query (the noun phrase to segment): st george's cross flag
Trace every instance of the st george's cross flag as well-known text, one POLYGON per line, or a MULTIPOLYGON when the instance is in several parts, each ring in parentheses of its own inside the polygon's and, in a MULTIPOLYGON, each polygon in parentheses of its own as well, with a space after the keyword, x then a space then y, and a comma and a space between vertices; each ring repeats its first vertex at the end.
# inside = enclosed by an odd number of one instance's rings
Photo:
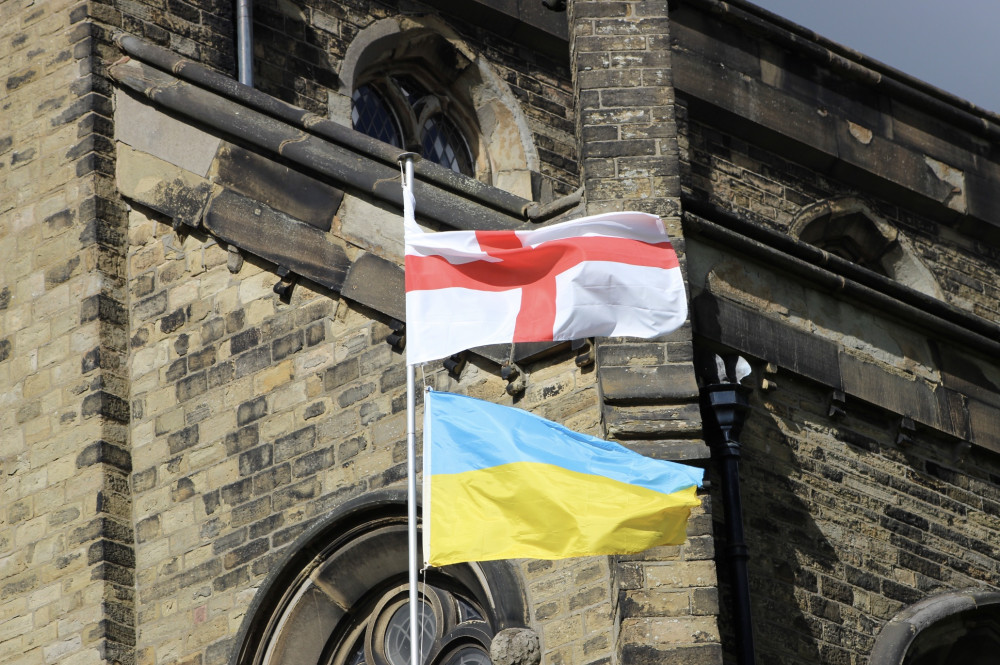
POLYGON ((573 340, 596 336, 654 337, 680 328, 687 316, 686 295, 678 261, 660 217, 642 212, 617 212, 578 219, 528 230, 423 232, 412 219, 405 220, 405 276, 407 323, 406 362, 412 365, 443 358, 468 349, 489 344, 573 340))
POLYGON ((576 556, 635 553, 655 546, 683 544, 690 510, 701 504, 696 493, 703 480, 703 470, 677 463, 647 458, 618 444, 579 433, 528 412, 452 393, 427 391, 424 401, 424 510, 423 549, 428 565, 439 566, 461 562, 516 558, 558 559, 576 556))

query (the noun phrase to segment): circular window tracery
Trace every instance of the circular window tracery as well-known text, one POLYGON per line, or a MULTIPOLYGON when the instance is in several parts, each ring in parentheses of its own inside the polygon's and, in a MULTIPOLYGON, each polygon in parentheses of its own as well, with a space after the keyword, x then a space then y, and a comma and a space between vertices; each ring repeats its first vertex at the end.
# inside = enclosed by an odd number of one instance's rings
MULTIPOLYGON (((386 490, 350 502, 296 541, 284 564, 272 574, 256 596, 240 630, 239 647, 229 665, 409 665, 409 624, 406 508, 402 492, 386 490)), ((429 570, 419 589, 422 662, 427 665, 488 665, 492 637, 503 630, 527 625, 524 593, 514 569, 506 561, 477 564, 464 564, 429 570)))
MULTIPOLYGON (((420 623, 420 662, 427 664, 456 665, 460 662, 477 663, 490 663, 488 653, 492 632, 481 611, 470 601, 443 589, 422 585, 418 615, 420 623)), ((330 644, 331 656, 327 661, 331 665, 409 665, 410 648, 408 584, 400 584, 381 594, 370 614, 361 614, 349 629, 344 639, 336 639, 330 644)))

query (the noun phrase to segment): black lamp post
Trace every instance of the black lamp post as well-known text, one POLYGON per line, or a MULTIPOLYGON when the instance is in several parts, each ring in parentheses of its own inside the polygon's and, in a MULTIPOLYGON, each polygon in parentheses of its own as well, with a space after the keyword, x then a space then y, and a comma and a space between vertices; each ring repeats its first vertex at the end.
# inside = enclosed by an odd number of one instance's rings
POLYGON ((739 461, 741 453, 740 434, 748 411, 751 388, 740 383, 750 372, 749 364, 739 355, 722 356, 709 353, 702 358, 700 376, 702 386, 700 390, 702 415, 706 439, 711 447, 720 471, 726 530, 726 556, 732 582, 733 608, 737 662, 741 665, 753 665, 755 661, 749 590, 748 565, 749 552, 745 543, 739 475, 739 461))

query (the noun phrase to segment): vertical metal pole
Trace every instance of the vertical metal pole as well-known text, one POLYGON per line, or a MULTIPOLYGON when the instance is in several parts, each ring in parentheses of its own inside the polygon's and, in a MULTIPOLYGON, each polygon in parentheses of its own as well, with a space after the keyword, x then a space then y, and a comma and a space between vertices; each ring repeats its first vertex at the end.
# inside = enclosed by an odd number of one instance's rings
POLYGON ((253 87, 253 29, 252 0, 237 0, 236 22, 237 42, 237 57, 238 79, 241 84, 253 87))
MULTIPOLYGON (((416 481, 415 452, 415 370, 414 365, 406 363, 407 399, 407 509, 408 531, 410 645, 410 665, 419 665, 419 637, 417 573, 418 569, 417 552, 416 481)), ((412 190, 413 168, 413 154, 405 153, 399 157, 403 162, 403 202, 405 222, 415 221, 414 201, 412 190)))
MULTIPOLYGON (((419 606, 417 580, 418 565, 417 554, 416 482, 415 459, 415 367, 407 363, 407 464, 408 480, 407 484, 408 498, 408 527, 410 638, 410 665, 419 665, 419 633, 418 610, 419 606)), ((412 169, 412 164, 407 165, 412 169)))

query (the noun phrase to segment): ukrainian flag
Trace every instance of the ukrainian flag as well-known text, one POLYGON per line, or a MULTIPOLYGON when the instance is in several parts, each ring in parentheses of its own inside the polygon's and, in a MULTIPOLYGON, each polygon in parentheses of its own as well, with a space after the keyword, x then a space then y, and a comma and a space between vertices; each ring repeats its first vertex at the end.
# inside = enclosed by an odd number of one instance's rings
POLYGON ((704 474, 700 469, 644 457, 617 444, 581 434, 522 410, 451 393, 427 391, 424 404, 424 550, 428 565, 440 566, 459 562, 517 558, 557 559, 577 556, 634 553, 656 546, 684 543, 690 509, 700 503, 695 494, 704 474))

